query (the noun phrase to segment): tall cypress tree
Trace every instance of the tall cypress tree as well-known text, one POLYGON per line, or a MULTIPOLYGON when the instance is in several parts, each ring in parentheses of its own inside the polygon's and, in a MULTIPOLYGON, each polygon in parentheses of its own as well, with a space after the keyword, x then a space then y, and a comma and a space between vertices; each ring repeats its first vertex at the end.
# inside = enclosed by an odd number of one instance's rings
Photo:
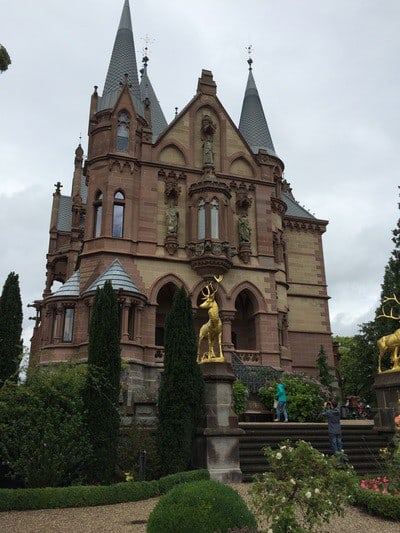
POLYGON ((88 374, 84 394, 85 413, 88 433, 93 449, 93 457, 89 469, 88 475, 91 481, 99 483, 111 483, 115 478, 117 459, 117 445, 120 425, 119 406, 118 402, 119 398, 121 365, 119 333, 119 323, 118 302, 110 281, 107 281, 103 288, 97 288, 94 300, 93 310, 89 332, 88 365, 88 374))
POLYGON ((0 387, 8 378, 17 382, 19 365, 23 349, 21 336, 22 332, 22 321, 23 317, 18 275, 11 271, 5 282, 0 299, 0 387))
POLYGON ((316 366, 319 371, 319 377, 321 384, 325 385, 332 392, 332 386, 333 378, 330 372, 334 369, 328 365, 328 356, 322 344, 316 360, 316 366))
POLYGON ((188 470, 191 466, 191 457, 192 443, 198 427, 202 425, 204 413, 204 383, 200 367, 196 361, 197 354, 196 339, 191 302, 182 286, 175 292, 171 309, 166 319, 165 328, 165 342, 164 371, 158 399, 158 425, 156 433, 156 439, 161 475, 188 470))

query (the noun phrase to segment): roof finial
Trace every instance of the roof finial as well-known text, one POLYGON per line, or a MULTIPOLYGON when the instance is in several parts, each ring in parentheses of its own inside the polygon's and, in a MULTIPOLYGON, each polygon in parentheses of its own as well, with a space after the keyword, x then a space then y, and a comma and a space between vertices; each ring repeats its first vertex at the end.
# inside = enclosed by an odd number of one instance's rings
POLYGON ((145 69, 147 68, 147 64, 149 60, 150 49, 149 51, 149 49, 151 44, 154 43, 154 39, 152 39, 148 34, 143 38, 140 39, 143 41, 145 46, 142 49, 143 58, 142 59, 143 64, 145 69))
POLYGON ((254 46, 250 45, 246 47, 247 52, 249 56, 249 60, 248 58, 247 62, 249 65, 249 70, 252 70, 252 65, 253 61, 251 57, 252 51, 253 51, 253 47, 254 46))

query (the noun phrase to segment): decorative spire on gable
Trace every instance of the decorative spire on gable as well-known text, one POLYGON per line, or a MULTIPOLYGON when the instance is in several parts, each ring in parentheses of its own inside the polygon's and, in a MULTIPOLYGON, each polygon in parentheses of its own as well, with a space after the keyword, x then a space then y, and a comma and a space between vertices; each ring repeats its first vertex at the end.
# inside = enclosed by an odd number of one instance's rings
MULTIPOLYGON (((266 119, 261 101, 258 92, 252 72, 252 65, 253 61, 250 56, 248 60, 249 68, 249 74, 243 102, 239 125, 239 130, 249 145, 254 154, 258 153, 259 149, 266 150, 269 155, 276 156, 275 150, 266 119)), ((249 55, 251 52, 251 45, 248 48, 249 55)))
POLYGON ((165 130, 168 125, 158 100, 147 73, 147 67, 149 59, 147 55, 148 50, 147 45, 144 50, 144 56, 142 60, 143 64, 143 68, 141 70, 141 79, 140 84, 141 100, 144 104, 148 103, 150 110, 150 116, 152 132, 152 141, 155 142, 161 133, 165 130))
POLYGON ((98 106, 98 110, 113 108, 121 91, 121 82, 123 82, 126 75, 130 86, 130 91, 135 106, 138 113, 143 115, 143 107, 140 95, 140 90, 133 33, 130 13, 129 0, 125 0, 118 29, 116 36, 102 96, 99 100, 98 106))

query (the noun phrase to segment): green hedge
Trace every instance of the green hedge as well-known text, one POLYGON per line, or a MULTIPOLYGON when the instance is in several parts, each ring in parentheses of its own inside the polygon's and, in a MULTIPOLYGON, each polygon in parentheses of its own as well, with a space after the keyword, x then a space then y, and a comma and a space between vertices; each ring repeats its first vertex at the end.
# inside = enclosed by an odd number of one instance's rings
POLYGON ((380 492, 357 487, 355 493, 353 505, 364 508, 371 514, 385 518, 400 521, 400 495, 395 495, 383 494, 380 492))
POLYGON ((176 485, 186 482, 204 479, 209 479, 209 472, 205 470, 195 470, 195 471, 179 473, 167 476, 157 481, 127 482, 104 486, 81 486, 55 487, 31 489, 0 489, 0 511, 45 509, 50 508, 81 507, 113 504, 147 499, 163 494, 176 485))

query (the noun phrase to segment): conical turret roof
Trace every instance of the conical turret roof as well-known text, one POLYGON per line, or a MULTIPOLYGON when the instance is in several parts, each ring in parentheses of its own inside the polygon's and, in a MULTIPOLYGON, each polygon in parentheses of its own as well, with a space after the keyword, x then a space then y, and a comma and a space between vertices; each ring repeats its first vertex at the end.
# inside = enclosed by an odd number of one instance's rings
POLYGON ((143 68, 141 71, 142 76, 140 83, 141 99, 144 104, 146 99, 148 99, 150 103, 150 112, 152 132, 152 141, 155 142, 159 136, 166 128, 168 124, 166 120, 149 78, 147 70, 148 57, 143 57, 143 68))
POLYGON ((276 156, 275 150, 266 119, 261 101, 258 92, 252 71, 252 61, 250 58, 249 63, 250 64, 248 79, 243 102, 239 125, 239 130, 249 145, 253 153, 258 153, 258 149, 265 149, 269 155, 276 156))
POLYGON ((135 49, 129 4, 129 0, 125 0, 119 25, 115 40, 111 58, 105 82, 103 93, 99 99, 98 110, 113 108, 121 91, 121 84, 125 79, 125 75, 127 75, 127 80, 130 85, 130 90, 134 104, 138 113, 143 116, 143 106, 141 100, 135 49))

